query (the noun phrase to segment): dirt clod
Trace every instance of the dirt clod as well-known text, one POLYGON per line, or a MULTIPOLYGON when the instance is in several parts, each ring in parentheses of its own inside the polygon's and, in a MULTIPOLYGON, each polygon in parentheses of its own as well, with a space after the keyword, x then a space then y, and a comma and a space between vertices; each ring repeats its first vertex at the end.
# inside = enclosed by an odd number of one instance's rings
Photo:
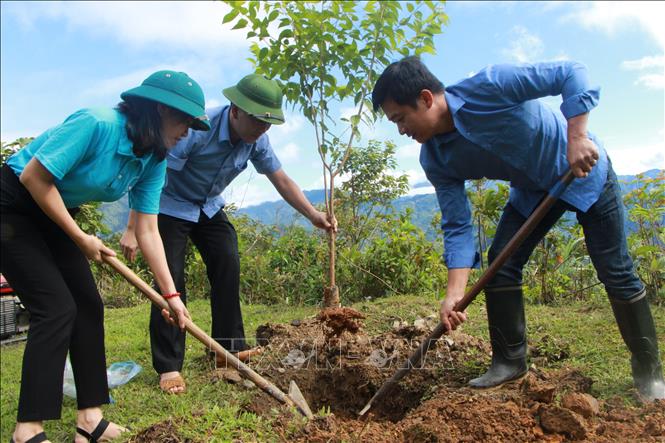
POLYGON ((570 410, 556 406, 552 405, 543 407, 540 411, 540 421, 542 426, 546 431, 554 433, 561 433, 576 439, 581 439, 586 438, 589 432, 582 416, 570 410))
POLYGON ((155 424, 143 430, 130 440, 131 443, 153 442, 172 443, 181 443, 184 441, 178 435, 176 424, 171 420, 167 420, 155 424))
POLYGON ((589 418, 598 414, 599 412, 599 403, 594 397, 588 394, 580 393, 569 393, 563 397, 561 404, 563 407, 571 410, 581 415, 586 418, 589 418))
POLYGON ((557 388, 553 384, 539 381, 534 374, 528 374, 523 380, 521 384, 521 392, 527 397, 532 400, 543 403, 552 403, 556 389, 557 388))
POLYGON ((346 331, 348 331, 353 334, 357 333, 361 327, 361 323, 355 320, 366 318, 365 316, 352 308, 344 307, 338 308, 326 308, 319 312, 317 318, 324 326, 327 338, 338 337, 346 331))

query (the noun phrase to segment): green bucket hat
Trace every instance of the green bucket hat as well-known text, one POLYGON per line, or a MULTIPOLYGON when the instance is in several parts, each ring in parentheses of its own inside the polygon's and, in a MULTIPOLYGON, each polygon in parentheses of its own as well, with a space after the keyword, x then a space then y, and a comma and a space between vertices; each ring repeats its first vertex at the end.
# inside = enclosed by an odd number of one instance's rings
POLYGON ((167 70, 163 70, 154 73, 144 80, 140 86, 126 91, 121 94, 122 99, 129 97, 140 97, 158 102, 178 110, 190 116, 195 118, 192 129, 208 131, 211 127, 205 112, 205 100, 203 91, 196 81, 190 78, 186 73, 167 70))
POLYGON ((259 120, 272 124, 279 125, 284 123, 285 119, 281 108, 282 104, 282 92, 276 81, 268 79, 258 74, 250 74, 241 79, 236 86, 230 87, 223 90, 224 96, 241 109, 259 120))

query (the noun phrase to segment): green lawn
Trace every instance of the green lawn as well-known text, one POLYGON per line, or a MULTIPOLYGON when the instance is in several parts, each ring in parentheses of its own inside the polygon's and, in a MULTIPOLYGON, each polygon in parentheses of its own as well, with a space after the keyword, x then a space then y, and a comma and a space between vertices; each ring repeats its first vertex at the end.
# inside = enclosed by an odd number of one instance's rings
MULTIPOLYGON (((204 441, 231 441, 235 439, 269 441, 278 439, 270 431, 269 419, 245 412, 242 408, 250 399, 250 391, 225 383, 213 383, 210 378, 211 363, 204 357, 204 348, 194 339, 188 336, 187 355, 183 372, 188 384, 188 394, 180 396, 163 395, 157 388, 157 376, 151 368, 148 329, 148 304, 134 307, 106 310, 106 339, 108 364, 119 361, 132 360, 143 366, 143 371, 128 384, 110 391, 115 403, 105 407, 105 417, 138 431, 156 423, 171 419, 181 437, 204 441)), ((531 346, 552 355, 566 351, 570 356, 560 362, 548 363, 548 369, 561 365, 578 368, 594 380, 593 394, 602 399, 620 396, 631 402, 628 353, 621 340, 608 304, 594 306, 572 303, 556 307, 527 306, 527 317, 531 346)), ((366 328, 370 334, 388 330, 395 319, 410 321, 436 312, 437 303, 433 298, 402 296, 360 303, 353 306, 367 315, 366 328)), ((14 425, 20 378, 21 361, 24 343, 1 347, 1 426, 0 441, 9 441, 14 425)), ((254 306, 244 306, 245 328, 250 337, 260 324, 268 322, 286 322, 315 314, 317 308, 297 308, 290 306, 254 306)), ((65 397, 61 421, 46 422, 46 431, 53 442, 72 440, 76 405, 72 399, 65 397)), ((470 320, 464 325, 464 332, 487 339, 483 304, 480 300, 469 308, 470 320)), ((189 303, 194 321, 205 330, 209 330, 209 306, 207 301, 199 300, 189 303)), ((660 339, 661 354, 665 359, 665 307, 653 308, 660 339)))

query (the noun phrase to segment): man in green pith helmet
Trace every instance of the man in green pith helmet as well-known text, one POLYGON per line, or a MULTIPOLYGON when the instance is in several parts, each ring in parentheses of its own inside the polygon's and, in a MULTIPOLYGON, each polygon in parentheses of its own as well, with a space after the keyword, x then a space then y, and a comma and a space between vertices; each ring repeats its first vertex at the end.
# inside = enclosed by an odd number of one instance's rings
MULTIPOLYGON (((224 211, 225 201, 221 193, 251 162, 259 173, 266 175, 283 198, 315 226, 325 230, 336 230, 336 222, 329 222, 325 213, 315 209, 294 181, 284 172, 266 133, 273 124, 277 125, 285 123, 282 107, 282 91, 276 82, 255 73, 244 77, 237 85, 223 90, 224 96, 230 101, 229 105, 207 110, 212 128, 209 132, 191 130, 168 155, 167 182, 163 190, 160 203, 159 225, 169 266, 182 300, 186 302, 184 269, 187 240, 191 239, 200 252, 206 267, 211 289, 212 337, 241 360, 247 360, 255 351, 246 345, 239 299, 240 266, 236 231, 224 211)), ((153 366, 160 375, 160 388, 166 392, 178 394, 185 391, 185 383, 180 374, 184 358, 185 334, 165 322, 158 309, 152 309, 150 330, 153 366)), ((127 229, 121 240, 122 251, 128 259, 133 260, 138 249, 134 232, 134 214, 130 213, 127 229)))

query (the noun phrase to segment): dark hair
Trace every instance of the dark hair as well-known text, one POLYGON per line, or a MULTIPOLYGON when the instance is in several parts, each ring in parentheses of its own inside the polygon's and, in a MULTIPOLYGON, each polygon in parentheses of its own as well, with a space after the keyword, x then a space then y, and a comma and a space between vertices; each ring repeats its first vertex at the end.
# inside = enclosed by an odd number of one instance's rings
POLYGON ((436 94, 444 91, 444 84, 433 75, 417 56, 408 56, 399 61, 391 63, 383 72, 376 82, 372 94, 372 102, 375 113, 379 108, 387 99, 391 99, 396 103, 400 105, 409 105, 415 107, 417 103, 417 99, 420 93, 423 89, 427 89, 436 94))
POLYGON ((126 128, 128 137, 133 143, 133 151, 135 155, 140 157, 149 153, 153 153, 158 159, 163 160, 166 156, 167 152, 162 133, 162 119, 157 108, 159 102, 134 96, 126 97, 116 108, 127 117, 127 121, 126 128))

